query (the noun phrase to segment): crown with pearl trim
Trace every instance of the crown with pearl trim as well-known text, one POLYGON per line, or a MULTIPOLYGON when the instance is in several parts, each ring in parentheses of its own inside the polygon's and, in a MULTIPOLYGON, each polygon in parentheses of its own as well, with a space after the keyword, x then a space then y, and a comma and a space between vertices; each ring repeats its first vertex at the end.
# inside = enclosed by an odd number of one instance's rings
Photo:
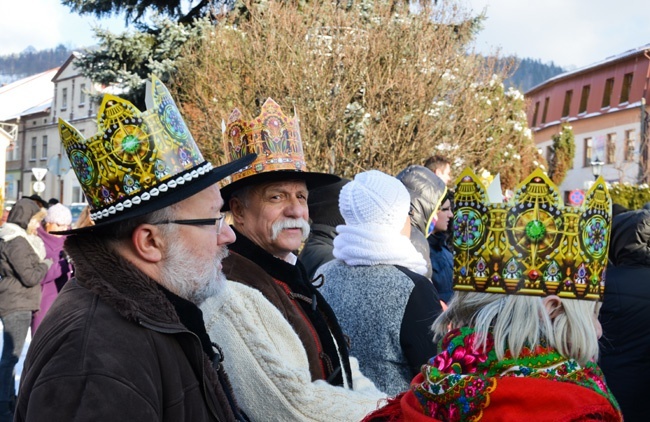
POLYGON ((95 222, 102 221, 151 201, 171 190, 179 189, 211 172, 213 166, 203 158, 168 90, 157 77, 153 77, 147 88, 147 112, 142 112, 128 101, 110 94, 105 95, 98 111, 98 133, 86 140, 71 124, 59 119, 59 129, 61 140, 87 200, 91 208, 91 217, 95 222))
POLYGON ((484 185, 471 170, 465 169, 457 179, 455 198, 456 208, 453 221, 454 267, 454 290, 465 291, 540 296, 555 295, 566 298, 589 300, 602 300, 608 255, 612 203, 604 180, 600 176, 588 192, 581 207, 564 206, 557 186, 538 168, 517 187, 513 199, 508 203, 490 203, 484 185))

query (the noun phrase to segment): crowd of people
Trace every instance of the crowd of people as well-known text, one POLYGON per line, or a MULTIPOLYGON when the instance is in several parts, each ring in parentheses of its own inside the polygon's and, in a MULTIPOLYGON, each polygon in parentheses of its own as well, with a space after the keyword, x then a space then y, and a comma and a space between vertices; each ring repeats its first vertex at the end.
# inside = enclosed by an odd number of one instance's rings
POLYGON ((307 170, 297 117, 289 118, 271 98, 264 103, 259 116, 248 121, 236 108, 224 124, 225 165, 215 166, 204 159, 166 87, 154 76, 146 89, 149 109, 143 112, 125 99, 107 93, 99 109, 98 133, 87 139, 68 122, 59 122, 61 139, 71 160, 83 188, 91 222, 72 228, 70 212, 60 203, 46 209, 33 198, 19 199, 0 230, 0 311, 5 339, 0 366, 0 420, 317 421, 605 421, 642 420, 642 386, 650 367, 645 353, 647 324, 631 325, 650 299, 632 282, 648 275, 650 211, 626 211, 612 219, 610 198, 602 178, 593 185, 582 208, 565 210, 553 183, 538 170, 522 182, 510 202, 491 204, 479 178, 467 169, 452 183, 451 161, 438 154, 393 176, 377 170, 362 171, 349 179, 307 170), (13 385, 13 371, 30 326, 33 336, 24 364, 17 398, 13 385), (581 222, 558 229, 563 212, 580 215, 581 222), (579 237, 568 249, 556 246, 579 237))

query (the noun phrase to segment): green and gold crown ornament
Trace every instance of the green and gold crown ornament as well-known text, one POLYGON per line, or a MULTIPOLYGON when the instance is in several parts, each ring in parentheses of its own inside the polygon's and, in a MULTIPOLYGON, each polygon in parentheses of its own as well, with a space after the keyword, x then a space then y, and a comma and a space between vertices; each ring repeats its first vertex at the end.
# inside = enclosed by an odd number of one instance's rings
POLYGON ((242 154, 239 159, 224 166, 215 167, 203 157, 187 127, 170 93, 160 80, 154 76, 147 85, 146 103, 148 110, 143 113, 127 100, 110 94, 104 95, 97 117, 98 133, 87 139, 69 123, 59 118, 59 131, 61 140, 91 210, 91 217, 96 227, 157 210, 182 200, 213 184, 250 163, 256 156, 242 154))
POLYGON ((231 160, 236 160, 246 154, 254 153, 258 156, 254 162, 222 181, 222 195, 226 203, 224 209, 228 209, 228 200, 234 191, 249 184, 270 181, 296 179, 305 181, 309 189, 340 181, 339 177, 329 174, 313 172, 308 172, 301 139, 299 119, 295 112, 293 118, 287 117, 282 111, 279 105, 269 97, 264 103, 258 116, 250 120, 245 120, 241 112, 236 108, 230 113, 227 123, 222 123, 223 138, 225 155, 231 160))
POLYGON ((556 295, 565 298, 601 301, 604 289, 610 235, 612 202, 604 181, 600 176, 587 193, 581 207, 564 206, 556 185, 538 168, 517 187, 512 200, 507 203, 490 203, 484 185, 470 169, 465 169, 457 179, 455 198, 456 208, 453 221, 454 267, 454 290, 539 296, 556 295))

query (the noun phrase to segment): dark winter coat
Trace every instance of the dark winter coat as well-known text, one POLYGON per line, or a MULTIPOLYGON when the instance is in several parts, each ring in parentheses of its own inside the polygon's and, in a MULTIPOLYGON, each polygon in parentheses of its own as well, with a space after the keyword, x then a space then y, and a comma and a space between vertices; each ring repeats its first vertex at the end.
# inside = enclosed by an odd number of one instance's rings
POLYGON ((270 254, 239 232, 235 231, 237 238, 235 242, 229 246, 230 254, 223 262, 223 270, 228 280, 236 281, 258 290, 279 310, 291 325, 303 344, 308 358, 312 380, 324 379, 333 385, 343 385, 343 375, 352 389, 352 382, 347 343, 336 317, 329 305, 320 293, 311 283, 300 261, 292 265, 270 254), (336 340, 337 348, 332 337, 336 340))
POLYGON ((626 422, 648 421, 648 407, 645 403, 650 376, 650 210, 638 210, 624 213, 614 218, 609 256, 611 265, 607 268, 604 300, 599 317, 603 330, 603 335, 600 341, 600 365, 605 375, 607 383, 620 405, 626 422))
POLYGON ((13 312, 22 311, 33 311, 39 309, 41 294, 40 283, 50 266, 43 262, 27 239, 26 229, 31 219, 40 209, 34 201, 25 198, 16 202, 9 215, 6 222, 0 229, 0 316, 5 316, 13 312))
POLYGON ((322 224, 312 224, 310 234, 299 256, 299 260, 304 266, 309 278, 313 278, 317 269, 324 264, 334 259, 333 252, 333 241, 337 234, 335 227, 329 226, 322 224))
POLYGON ((435 286, 441 299, 448 304, 453 295, 453 253, 448 249, 445 232, 436 232, 428 238, 430 250, 430 256, 432 268, 432 275, 431 279, 435 286))
POLYGON ((67 283, 44 319, 31 344, 25 361, 16 411, 15 421, 166 421, 170 422, 195 421, 235 421, 229 384, 218 358, 211 363, 198 336, 207 336, 204 329, 191 331, 180 321, 178 309, 183 309, 183 319, 202 326, 202 314, 196 306, 176 296, 177 303, 185 302, 184 308, 169 301, 169 293, 114 252, 96 245, 79 245, 74 235, 66 240, 66 249, 76 264, 76 278, 67 283))
POLYGON ((427 263, 427 272, 425 276, 430 279, 432 274, 429 252, 427 225, 435 215, 446 193, 446 186, 442 180, 434 173, 426 167, 417 165, 412 165, 403 170, 396 176, 405 186, 409 192, 411 200, 410 208, 411 222, 412 229, 410 238, 417 251, 420 252, 427 263))
POLYGON ((431 330, 432 323, 442 310, 435 288, 428 279, 403 267, 389 265, 351 266, 340 260, 334 260, 321 267, 316 273, 324 275, 324 284, 321 291, 334 310, 344 331, 350 338, 352 355, 358 359, 361 372, 390 396, 408 389, 411 380, 430 357, 438 354, 431 330))
POLYGON ((309 190, 308 200, 309 214, 311 222, 311 229, 310 234, 303 247, 299 257, 300 261, 304 266, 309 277, 313 278, 315 272, 321 265, 334 259, 333 253, 333 239, 337 236, 336 227, 345 223, 339 208, 339 198, 342 187, 351 181, 348 179, 342 179, 338 182, 309 190))

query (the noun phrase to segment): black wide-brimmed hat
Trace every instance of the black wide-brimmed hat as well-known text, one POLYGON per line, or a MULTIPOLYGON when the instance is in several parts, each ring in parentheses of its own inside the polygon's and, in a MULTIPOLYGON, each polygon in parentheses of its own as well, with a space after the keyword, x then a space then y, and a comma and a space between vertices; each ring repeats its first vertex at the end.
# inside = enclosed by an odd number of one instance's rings
POLYGON ((216 168, 203 158, 168 90, 158 78, 152 77, 151 83, 147 85, 146 101, 148 110, 142 113, 131 102, 109 94, 105 95, 98 111, 98 133, 87 140, 72 126, 63 120, 58 120, 61 140, 90 207, 90 216, 95 225, 56 233, 69 235, 99 230, 117 222, 147 214, 184 200, 248 165, 255 159, 255 154, 243 155, 236 160, 216 168))
POLYGON ((228 123, 223 125, 224 139, 224 151, 229 159, 236 161, 248 153, 254 153, 258 156, 253 162, 225 179, 222 183, 221 192, 224 202, 223 210, 229 210, 229 203, 232 193, 246 186, 263 183, 290 180, 301 180, 305 182, 309 190, 341 181, 338 176, 331 174, 307 171, 302 145, 298 117, 288 118, 282 111, 279 105, 273 99, 268 98, 263 105, 259 116, 249 121, 243 121, 241 112, 237 109, 233 110, 229 118, 228 123))

